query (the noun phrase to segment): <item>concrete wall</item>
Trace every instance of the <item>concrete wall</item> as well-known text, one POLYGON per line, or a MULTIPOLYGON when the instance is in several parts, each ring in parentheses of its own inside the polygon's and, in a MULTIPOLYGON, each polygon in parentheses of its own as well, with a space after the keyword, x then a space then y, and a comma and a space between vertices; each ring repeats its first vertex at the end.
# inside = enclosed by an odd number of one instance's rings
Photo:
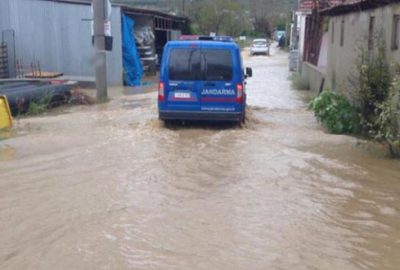
POLYGON ((324 72, 316 67, 316 66, 307 62, 302 62, 302 66, 301 71, 302 69, 301 75, 302 79, 303 79, 309 82, 310 89, 315 95, 319 95, 319 90, 321 86, 321 83, 325 76, 324 72))
MULTIPOLYGON (((94 50, 91 43, 91 22, 87 20, 92 18, 90 5, 71 4, 37 0, 0 0, 0 31, 12 28, 15 32, 16 44, 16 59, 23 59, 24 64, 28 64, 33 60, 39 60, 41 65, 42 70, 63 72, 65 75, 76 76, 94 76, 93 59, 94 61, 94 50)), ((114 42, 113 51, 107 54, 108 81, 110 85, 122 85, 122 71, 121 20, 121 11, 119 7, 113 7, 111 20, 112 24, 112 34, 114 37, 114 42)))
POLYGON ((306 80, 309 84, 310 89, 314 94, 318 95, 320 90, 322 81, 324 80, 324 84, 322 85, 323 89, 327 89, 326 74, 327 59, 328 49, 328 37, 326 32, 322 38, 321 48, 319 56, 318 67, 310 63, 302 61, 301 62, 300 74, 303 80, 306 80))
POLYGON ((355 68, 355 63, 358 54, 357 49, 362 46, 367 49, 369 28, 369 17, 375 16, 375 33, 378 34, 381 32, 386 43, 386 51, 389 59, 396 62, 400 62, 400 49, 392 51, 391 46, 392 32, 393 14, 400 14, 400 4, 392 4, 381 8, 347 14, 346 15, 330 17, 329 28, 328 57, 328 61, 326 73, 327 78, 326 82, 328 88, 346 92, 351 91, 352 87, 349 81, 349 77, 356 76, 358 71, 355 68), (344 22, 344 43, 342 47, 340 44, 340 39, 341 25, 342 19, 344 22), (332 36, 333 26, 334 30, 333 41, 332 36))

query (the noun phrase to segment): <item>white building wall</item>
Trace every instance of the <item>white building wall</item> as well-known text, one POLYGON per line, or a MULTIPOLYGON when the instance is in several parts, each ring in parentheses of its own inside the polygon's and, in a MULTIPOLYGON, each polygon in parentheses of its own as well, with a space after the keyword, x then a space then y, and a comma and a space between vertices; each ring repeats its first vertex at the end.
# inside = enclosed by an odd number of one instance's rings
POLYGON ((339 16, 330 17, 329 26, 328 59, 326 77, 326 86, 331 89, 348 93, 353 87, 348 79, 357 77, 357 71, 355 67, 358 54, 358 49, 362 46, 367 49, 369 29, 369 17, 375 16, 375 25, 374 29, 376 34, 382 33, 381 41, 385 42, 386 46, 386 52, 389 59, 394 62, 400 63, 400 49, 392 50, 391 47, 393 16, 395 14, 400 14, 400 4, 392 4, 381 8, 347 14, 339 16), (344 43, 342 47, 340 44, 340 33, 342 19, 345 23, 344 30, 344 43), (332 41, 332 22, 334 25, 334 36, 332 41))
POLYGON ((301 67, 301 61, 302 63, 304 55, 305 39, 306 17, 308 13, 300 12, 298 12, 297 15, 298 15, 299 31, 299 42, 298 46, 299 58, 299 63, 301 67))

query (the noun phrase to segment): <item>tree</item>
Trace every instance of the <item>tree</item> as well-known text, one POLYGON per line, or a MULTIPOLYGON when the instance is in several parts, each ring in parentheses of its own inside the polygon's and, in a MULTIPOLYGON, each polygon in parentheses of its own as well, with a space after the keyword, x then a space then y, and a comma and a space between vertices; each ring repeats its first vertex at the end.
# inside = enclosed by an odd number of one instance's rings
POLYGON ((171 6, 176 8, 182 5, 183 1, 185 1, 187 9, 186 14, 193 23, 193 29, 199 34, 207 34, 213 32, 235 36, 247 32, 257 32, 265 36, 270 36, 273 30, 279 28, 285 28, 287 21, 287 14, 296 8, 298 2, 297 0, 167 0, 158 0, 161 2, 169 2, 171 6))
POLYGON ((249 25, 248 19, 240 4, 234 1, 226 0, 198 0, 191 5, 189 12, 189 16, 192 20, 199 34, 209 34, 210 32, 214 32, 220 35, 230 35, 235 36, 241 34, 249 25))
POLYGON ((267 37, 271 37, 273 29, 272 23, 270 18, 266 16, 259 16, 261 17, 255 16, 253 22, 254 30, 258 33, 262 33, 263 35, 267 37))

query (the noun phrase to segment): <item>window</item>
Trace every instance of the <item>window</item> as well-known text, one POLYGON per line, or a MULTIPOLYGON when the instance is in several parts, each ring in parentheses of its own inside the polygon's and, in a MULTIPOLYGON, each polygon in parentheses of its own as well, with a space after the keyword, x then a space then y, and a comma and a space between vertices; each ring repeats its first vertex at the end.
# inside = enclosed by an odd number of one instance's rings
POLYGON ((205 79, 203 80, 210 81, 216 81, 220 80, 227 81, 232 81, 232 72, 233 66, 231 52, 227 50, 209 49, 203 49, 202 52, 204 56, 205 66, 205 79))
POLYGON ((254 40, 253 45, 262 46, 266 46, 267 44, 267 42, 265 41, 255 41, 254 40))
POLYGON ((335 28, 334 22, 332 20, 331 27, 331 41, 333 45, 334 42, 335 28))
POLYGON ((341 22, 340 37, 340 46, 343 46, 344 44, 344 36, 345 26, 345 22, 343 19, 341 22))
POLYGON ((170 80, 193 81, 199 80, 214 81, 232 81, 233 63, 231 52, 229 50, 217 49, 202 49, 194 48, 192 49, 172 49, 171 51, 169 63, 169 76, 170 80))
POLYGON ((175 49, 171 50, 169 65, 169 74, 170 80, 201 80, 201 62, 200 49, 175 49))
POLYGON ((392 47, 391 45, 392 50, 398 50, 399 48, 399 35, 400 25, 399 27, 400 19, 400 15, 395 15, 393 16, 392 33, 392 47))
POLYGON ((368 43, 368 49, 369 51, 373 51, 374 45, 374 29, 375 21, 375 17, 371 16, 369 20, 369 26, 368 43))

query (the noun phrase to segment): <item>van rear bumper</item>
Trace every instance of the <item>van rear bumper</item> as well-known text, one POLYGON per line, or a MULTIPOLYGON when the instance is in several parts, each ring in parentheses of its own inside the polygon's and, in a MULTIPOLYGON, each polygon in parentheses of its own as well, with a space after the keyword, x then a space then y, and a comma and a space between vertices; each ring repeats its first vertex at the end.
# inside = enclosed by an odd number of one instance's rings
POLYGON ((202 112, 184 111, 159 111, 159 118, 162 120, 195 120, 218 121, 232 121, 237 122, 242 120, 243 116, 243 112, 210 112, 206 111, 202 112))

